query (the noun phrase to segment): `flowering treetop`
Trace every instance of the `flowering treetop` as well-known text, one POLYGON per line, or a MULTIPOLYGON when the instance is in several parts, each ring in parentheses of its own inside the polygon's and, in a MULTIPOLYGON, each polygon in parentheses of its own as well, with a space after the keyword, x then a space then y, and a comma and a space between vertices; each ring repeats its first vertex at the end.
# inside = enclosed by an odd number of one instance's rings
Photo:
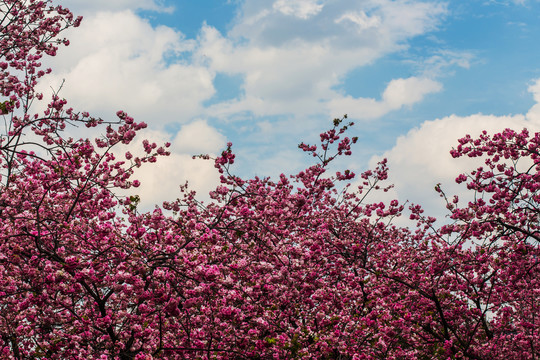
POLYGON ((196 200, 196 194, 182 186, 183 197, 163 204, 150 213, 139 213, 136 196, 120 197, 115 190, 139 186, 132 169, 168 154, 167 147, 143 140, 143 158, 127 153, 120 160, 111 152, 115 146, 132 142, 138 131, 145 127, 120 110, 114 122, 107 122, 67 107, 67 101, 54 94, 44 113, 31 113, 32 101, 43 101, 43 95, 34 93, 35 81, 49 71, 40 72, 39 58, 56 55, 60 30, 80 24, 67 9, 51 6, 49 1, 8 0, 0 3, 2 52, 0 58, 2 95, 8 98, 1 108, 7 126, 1 135, 0 238, 0 353, 6 359, 281 359, 302 358, 333 359, 533 359, 539 357, 539 303, 538 184, 538 136, 507 130, 498 135, 463 138, 452 156, 485 156, 487 167, 457 178, 477 194, 476 201, 461 208, 457 199, 448 205, 455 223, 437 229, 418 204, 408 207, 418 226, 411 228, 398 227, 391 222, 406 209, 398 201, 369 203, 366 193, 385 189, 380 183, 389 176, 385 160, 374 169, 360 174, 361 185, 352 191, 353 172, 345 170, 330 174, 329 164, 340 156, 348 156, 357 138, 344 136, 352 124, 336 118, 331 129, 322 133, 318 145, 300 144, 299 148, 312 156, 316 163, 299 173, 272 178, 241 179, 230 172, 235 159, 231 143, 214 162, 222 183, 210 194, 213 201, 205 207, 196 200), (104 135, 95 139, 67 139, 61 130, 75 122, 101 127, 104 135), (523 172, 515 163, 524 158, 533 164, 523 172), (37 134, 39 141, 27 140, 26 134, 37 134))

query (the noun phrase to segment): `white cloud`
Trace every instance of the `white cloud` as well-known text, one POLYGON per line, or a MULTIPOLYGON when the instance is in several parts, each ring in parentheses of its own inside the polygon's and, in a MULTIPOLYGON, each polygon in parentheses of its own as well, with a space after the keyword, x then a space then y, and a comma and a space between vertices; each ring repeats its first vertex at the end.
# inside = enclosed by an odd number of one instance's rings
MULTIPOLYGON (((128 189, 127 193, 139 195, 141 199, 140 208, 144 210, 152 209, 156 205, 161 205, 163 201, 171 201, 181 196, 178 187, 188 181, 190 190, 194 190, 198 192, 197 200, 209 200, 208 192, 214 189, 219 183, 219 172, 215 169, 213 160, 192 159, 194 154, 207 153, 214 157, 224 148, 225 138, 214 128, 210 126, 203 119, 183 126, 177 134, 169 149, 171 155, 158 157, 157 162, 144 164, 139 168, 135 170, 132 180, 136 179, 140 181, 140 187, 128 189)), ((119 158, 124 158, 125 151, 129 151, 135 156, 144 156, 142 140, 146 139, 155 143, 159 146, 171 140, 167 132, 149 129, 145 129, 139 133, 133 142, 127 146, 119 146, 113 150, 119 158)))
POLYGON ((141 197, 140 208, 147 211, 156 205, 160 205, 165 201, 172 201, 182 197, 178 187, 188 181, 189 190, 196 190, 198 200, 208 201, 209 197, 208 192, 214 189, 220 183, 218 171, 214 167, 214 162, 211 160, 193 159, 191 155, 178 153, 174 153, 169 156, 160 158, 153 164, 145 164, 134 174, 133 179, 138 179, 141 184, 139 188, 133 188, 129 190, 131 194, 137 194, 141 197))
MULTIPOLYGON (((322 1, 306 0, 285 1, 245 0, 229 33, 223 34, 211 26, 205 25, 196 40, 187 39, 179 32, 165 26, 153 27, 134 12, 138 9, 169 11, 162 2, 147 0, 130 0, 82 2, 72 1, 65 4, 86 16, 82 26, 66 34, 72 44, 50 63, 55 71, 41 87, 47 92, 50 83, 56 87, 66 78, 61 95, 69 100, 71 106, 111 119, 118 109, 125 110, 139 121, 145 121, 156 131, 169 122, 188 124, 174 137, 172 155, 158 160, 157 166, 144 166, 136 175, 142 182, 139 192, 147 205, 175 197, 177 186, 187 179, 204 194, 215 184, 213 163, 190 160, 193 153, 219 151, 225 141, 222 135, 203 121, 192 122, 197 118, 210 116, 225 120, 248 113, 250 117, 287 114, 288 118, 299 122, 295 125, 285 124, 273 133, 270 144, 292 128, 298 133, 312 126, 297 119, 333 117, 346 112, 376 119, 390 111, 419 102, 428 94, 439 91, 442 85, 426 75, 392 80, 380 100, 349 97, 334 90, 352 70, 371 63, 390 53, 405 49, 410 39, 435 29, 447 12, 443 3, 408 0, 375 0, 356 2, 345 0, 322 1), (213 79, 218 72, 243 77, 241 97, 206 107, 202 104, 215 94, 213 79)), ((250 152, 250 159, 258 171, 283 167, 283 157, 291 159, 290 153, 271 149, 258 153, 250 152)), ((166 142, 170 136, 162 131, 152 134, 166 142)), ((300 164, 297 157, 289 163, 300 164)), ((269 136, 267 131, 260 131, 265 137, 269 136)))
POLYGON ((540 79, 538 79, 535 81, 528 87, 528 91, 533 94, 533 97, 536 102, 536 104, 530 109, 526 115, 527 119, 531 122, 535 123, 539 123, 540 121, 540 79))
MULTIPOLYGON (((55 71, 41 87, 46 93, 51 83, 55 89, 66 78, 62 93, 75 108, 89 110, 96 115, 109 116, 121 108, 137 118, 158 126, 172 122, 188 122, 199 116, 216 116, 224 119, 248 113, 254 116, 292 114, 299 116, 316 114, 330 117, 335 116, 334 109, 328 106, 329 101, 353 102, 363 112, 375 117, 386 112, 377 101, 347 98, 333 90, 354 69, 371 63, 381 56, 403 48, 409 39, 434 29, 447 11, 443 4, 415 1, 376 0, 354 3, 344 0, 325 2, 321 0, 299 0, 277 1, 247 0, 240 4, 239 14, 230 32, 225 34, 206 24, 196 40, 185 39, 181 33, 165 26, 154 27, 133 12, 137 9, 166 10, 163 2, 150 0, 110 1, 104 4, 99 0, 84 7, 89 14, 79 28, 67 33, 72 44, 50 63, 55 71), (213 80, 217 72, 240 76, 243 80, 240 97, 206 107, 202 104, 215 94, 213 80), (367 31, 351 30, 350 21, 367 31)), ((75 8, 83 6, 72 0, 67 5, 75 8)))
POLYGON ((379 14, 383 20, 383 24, 385 28, 382 32, 382 36, 388 36, 389 40, 398 41, 407 39, 434 30, 447 13, 446 4, 442 2, 401 1, 380 0, 375 2, 381 7, 375 9, 374 13, 379 14))
MULTIPOLYGON (((449 153, 452 148, 457 146, 457 140, 468 134, 476 138, 484 129, 492 134, 508 128, 518 131, 527 127, 531 132, 540 131, 540 114, 538 102, 526 116, 521 114, 505 116, 501 116, 477 114, 463 117, 454 115, 431 121, 427 121, 397 139, 395 146, 381 156, 373 157, 370 162, 370 166, 374 167, 379 158, 388 158, 390 169, 390 181, 395 184, 394 195, 403 201, 408 199, 423 206, 428 210, 426 214, 434 214, 440 217, 446 214, 445 205, 435 192, 433 187, 440 182, 447 195, 459 194, 462 198, 469 199, 472 193, 467 191, 464 186, 456 185, 454 179, 461 173, 471 171, 484 164, 482 159, 474 158, 463 158, 453 159, 449 153)), ((540 101, 540 79, 529 87, 536 101, 540 101)))
MULTIPOLYGON (((299 43, 295 46, 281 48, 271 47, 237 46, 231 41, 223 37, 218 31, 211 27, 204 27, 201 37, 202 39, 200 53, 201 59, 208 62, 210 68, 215 71, 232 74, 241 74, 244 78, 242 89, 245 94, 243 98, 209 108, 209 113, 227 115, 238 112, 250 111, 257 115, 267 115, 289 113, 313 113, 321 110, 322 106, 317 104, 320 99, 330 96, 330 87, 338 81, 331 68, 339 61, 329 56, 329 49, 323 44, 319 45, 299 43)), ((364 54, 363 58, 369 57, 368 53, 364 54)))
POLYGON ((396 79, 391 81, 388 85, 383 94, 383 101, 393 108, 398 108, 405 105, 411 105, 422 100, 426 94, 437 92, 442 89, 442 84, 433 80, 424 78, 411 77, 406 79, 396 79))
POLYGON ((528 90, 532 95, 533 93, 533 99, 538 103, 540 103, 540 79, 538 79, 535 81, 530 85, 529 84, 528 90))
MULTIPOLYGON (((427 3, 416 1, 396 1, 378 0, 354 3, 343 0, 328 2, 303 1, 277 1, 272 4, 281 12, 271 11, 268 2, 259 0, 248 0, 243 3, 239 18, 228 34, 224 35, 211 26, 205 26, 201 32, 197 56, 200 62, 206 64, 212 71, 240 75, 244 78, 241 97, 218 104, 209 109, 210 114, 227 117, 239 112, 250 112, 257 116, 288 114, 302 115, 315 114, 336 115, 328 112, 327 103, 335 99, 345 100, 332 89, 339 85, 353 69, 364 66, 389 53, 406 48, 407 40, 435 29, 446 12, 445 6, 439 3, 427 3), (305 17, 301 21, 295 16, 283 18, 282 11, 315 8, 316 4, 317 16, 305 17)), ((371 107, 371 101, 360 100, 355 103, 371 107)), ((374 116, 385 111, 366 109, 374 116)))
POLYGON ((62 50, 58 57, 52 59, 51 64, 55 70, 40 87, 46 93, 50 84, 55 88, 66 78, 61 95, 67 98, 76 109, 89 110, 100 115, 109 117, 121 108, 139 120, 144 120, 154 125, 158 125, 173 122, 185 122, 202 112, 202 102, 216 93, 212 83, 214 76, 206 67, 190 64, 186 61, 168 61, 168 57, 176 58, 193 49, 194 41, 184 39, 182 34, 164 26, 154 28, 146 21, 137 16, 130 10, 119 12, 102 12, 85 19, 81 26, 68 34, 72 45, 62 50))
POLYGON ((348 12, 342 15, 342 16, 335 20, 336 23, 340 23, 347 20, 358 26, 360 31, 370 28, 374 27, 378 27, 381 23, 381 18, 377 16, 368 17, 364 11, 359 12, 348 12))
POLYGON ((172 146, 175 151, 194 155, 210 153, 216 153, 225 148, 226 141, 225 137, 214 128, 208 125, 206 121, 200 120, 189 124, 184 125, 177 134, 172 144, 172 146))
POLYGON ((297 17, 301 19, 307 19, 313 16, 318 14, 322 9, 324 5, 320 4, 320 0, 276 0, 273 5, 273 9, 278 11, 283 14, 287 15, 291 15, 297 17))
POLYGON ((410 106, 423 100, 426 95, 438 92, 442 90, 442 84, 431 79, 414 77, 404 79, 402 78, 392 80, 387 86, 383 93, 381 101, 371 98, 354 98, 350 96, 342 96, 329 101, 328 106, 329 112, 334 114, 347 113, 351 118, 362 119, 371 119, 380 117, 394 110, 399 109, 404 106, 410 106))

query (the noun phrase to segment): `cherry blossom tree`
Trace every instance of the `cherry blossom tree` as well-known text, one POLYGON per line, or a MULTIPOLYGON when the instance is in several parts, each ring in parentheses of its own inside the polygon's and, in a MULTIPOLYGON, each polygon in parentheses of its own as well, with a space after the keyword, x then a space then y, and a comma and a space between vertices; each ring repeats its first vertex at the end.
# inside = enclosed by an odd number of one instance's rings
POLYGON ((231 173, 235 158, 231 143, 214 161, 222 183, 210 194, 212 201, 203 205, 185 185, 181 187, 182 197, 142 214, 137 208, 138 196, 120 196, 120 189, 135 193, 140 181, 133 179, 133 169, 168 154, 168 146, 142 141, 144 156, 114 155, 119 144, 130 144, 144 125, 120 110, 115 121, 107 122, 67 107, 67 101, 55 93, 43 112, 32 111, 34 102, 44 102, 44 95, 33 91, 38 80, 51 70, 40 70, 42 56, 55 56, 59 46, 70 41, 57 38, 62 30, 80 23, 68 10, 45 1, 3 0, 0 4, 0 67, 1 111, 6 125, 1 135, 0 234, 0 353, 4 359, 442 359, 534 359, 539 357, 539 256, 538 207, 540 135, 506 130, 498 135, 462 138, 452 156, 484 157, 487 166, 456 178, 476 194, 475 201, 461 207, 457 197, 447 201, 452 221, 441 227, 417 205, 409 205, 410 218, 418 224, 409 228, 396 226, 392 221, 406 210, 396 199, 387 204, 369 201, 372 192, 389 190, 387 160, 358 176, 350 171, 331 171, 335 158, 351 155, 351 147, 358 139, 345 136, 352 124, 336 118, 331 129, 321 134, 319 145, 301 143, 298 147, 314 160, 314 164, 297 174, 268 178, 241 179, 231 173), (103 136, 93 139, 72 139, 64 133, 75 124, 101 129, 103 136), (358 177, 360 186, 351 185, 358 177))

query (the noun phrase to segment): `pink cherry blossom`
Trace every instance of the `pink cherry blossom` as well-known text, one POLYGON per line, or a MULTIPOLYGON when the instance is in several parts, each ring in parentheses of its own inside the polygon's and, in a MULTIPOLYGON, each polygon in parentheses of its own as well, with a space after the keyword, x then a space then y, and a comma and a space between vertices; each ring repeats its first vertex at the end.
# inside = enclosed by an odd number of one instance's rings
POLYGON ((54 93, 43 113, 32 112, 32 101, 44 101, 44 95, 33 92, 38 79, 51 72, 40 70, 42 57, 56 55, 60 44, 69 45, 69 41, 58 37, 63 29, 81 24, 68 10, 45 1, 5 0, 5 16, 0 25, 0 84, 6 131, 0 135, 0 351, 3 359, 516 359, 539 358, 540 248, 539 210, 540 196, 540 135, 510 130, 460 139, 450 155, 484 158, 485 166, 457 176, 456 181, 475 193, 475 202, 461 204, 457 195, 449 199, 438 184, 434 189, 447 203, 451 222, 441 227, 417 204, 369 202, 371 192, 389 191, 387 160, 358 175, 346 169, 330 173, 329 165, 338 157, 351 155, 351 147, 359 138, 344 136, 353 124, 336 118, 331 129, 320 134, 320 145, 299 144, 315 163, 299 173, 272 178, 243 179, 231 173, 235 158, 231 143, 214 161, 222 183, 210 194, 212 201, 204 206, 186 186, 181 186, 182 198, 167 202, 144 214, 137 209, 139 180, 133 178, 133 169, 168 155, 168 146, 143 141, 143 158, 127 153, 118 160, 112 150, 120 144, 130 144, 146 124, 138 123, 124 111, 117 111, 116 120, 106 121, 68 107, 68 101, 54 93), (103 135, 95 139, 64 138, 62 130, 76 123, 101 129, 103 135), (392 220, 406 212, 418 224, 409 228, 396 226, 392 220), (25 142, 25 133, 38 135, 40 142, 25 142), (130 189, 133 195, 120 197, 118 189, 130 189))

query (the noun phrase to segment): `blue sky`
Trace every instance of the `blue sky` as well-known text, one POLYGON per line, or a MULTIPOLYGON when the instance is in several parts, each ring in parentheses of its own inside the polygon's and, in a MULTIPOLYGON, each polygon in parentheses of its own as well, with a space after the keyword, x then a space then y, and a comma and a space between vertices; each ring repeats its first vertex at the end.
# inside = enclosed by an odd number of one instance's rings
POLYGON ((67 33, 72 45, 61 51, 51 64, 54 74, 42 84, 44 89, 56 86, 65 78, 64 96, 77 107, 109 119, 119 108, 150 124, 146 137, 173 142, 173 155, 158 165, 158 170, 140 171, 142 199, 149 204, 176 197, 176 186, 188 178, 195 189, 205 194, 217 181, 212 165, 189 160, 192 153, 218 153, 227 141, 232 141, 238 157, 236 172, 244 176, 271 175, 299 170, 309 164, 309 160, 295 148, 300 141, 315 142, 318 134, 330 126, 332 118, 346 114, 357 123, 351 134, 360 137, 354 156, 339 163, 358 172, 373 166, 380 157, 388 157, 395 189, 388 196, 421 203, 438 215, 440 202, 431 189, 441 181, 450 193, 462 191, 451 183, 459 172, 475 165, 469 162, 452 160, 447 151, 465 134, 477 135, 483 128, 493 133, 507 127, 537 129, 540 123, 540 46, 540 3, 536 0, 471 0, 467 1, 401 0, 97 0, 90 2, 67 0, 62 3, 85 18, 81 27, 67 33))

